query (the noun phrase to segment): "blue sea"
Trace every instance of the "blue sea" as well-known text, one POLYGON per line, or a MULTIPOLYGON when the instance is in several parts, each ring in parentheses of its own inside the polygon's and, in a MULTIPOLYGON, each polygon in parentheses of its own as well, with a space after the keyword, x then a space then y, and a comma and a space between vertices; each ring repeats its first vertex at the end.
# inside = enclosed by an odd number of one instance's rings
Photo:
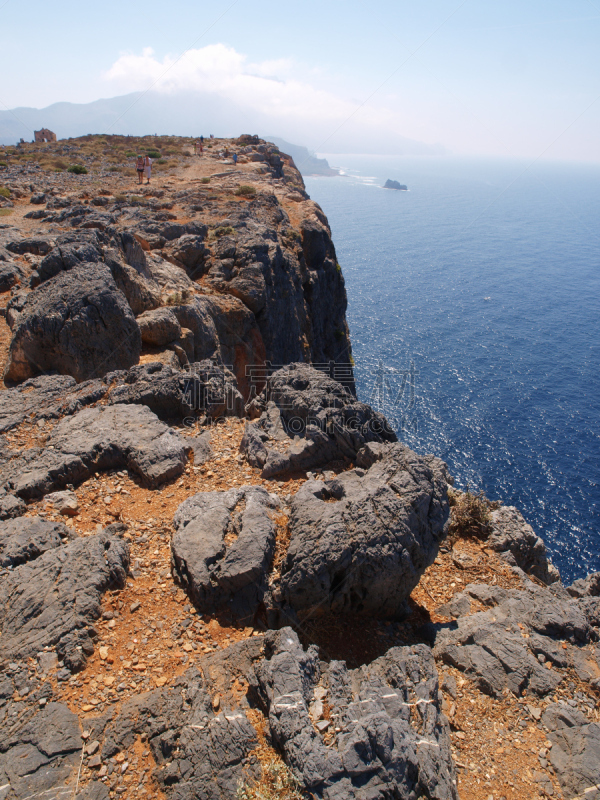
POLYGON ((446 461, 458 487, 485 491, 488 497, 516 506, 546 543, 566 582, 600 568, 600 165, 536 163, 449 158, 324 155, 345 174, 331 178, 311 177, 304 179, 311 198, 319 203, 329 219, 348 294, 348 313, 359 397, 386 412, 403 440, 419 453, 434 453, 446 461), (407 192, 382 189, 387 177, 409 186, 407 192))

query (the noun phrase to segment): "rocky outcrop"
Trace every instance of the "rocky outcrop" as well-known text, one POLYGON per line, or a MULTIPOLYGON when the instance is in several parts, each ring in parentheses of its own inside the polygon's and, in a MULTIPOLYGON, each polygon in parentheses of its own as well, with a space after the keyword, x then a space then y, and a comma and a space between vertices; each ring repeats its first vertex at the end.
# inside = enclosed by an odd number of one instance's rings
POLYGON ((59 547, 66 541, 74 537, 74 533, 66 525, 45 520, 38 517, 30 517, 20 520, 11 520, 0 523, 0 567, 14 567, 37 558, 48 550, 59 547))
MULTIPOLYGON (((16 387, 0 392, 0 434, 21 425, 25 420, 37 423, 43 420, 54 420, 73 415, 85 408, 102 401, 111 405, 129 404, 146 406, 163 420, 183 419, 196 416, 216 419, 224 416, 243 416, 243 400, 234 375, 222 365, 207 360, 189 365, 187 370, 177 369, 159 362, 152 362, 107 374, 103 379, 96 379, 77 384, 73 378, 66 376, 37 376, 16 387)), ((0 453, 0 469, 9 449, 7 445, 0 453)))
MULTIPOLYGON (((4 718, 0 720, 0 786, 5 800, 23 800, 40 797, 63 798, 73 794, 72 781, 76 778, 83 744, 80 725, 77 716, 61 703, 47 702, 48 690, 51 695, 50 683, 45 685, 46 691, 39 692, 37 699, 42 701, 43 707, 35 713, 23 713, 22 703, 9 703, 4 718)), ((2 703, 0 699, 0 715, 2 710, 2 703)))
POLYGON ((546 584, 557 582, 560 578, 558 571, 548 558, 546 548, 542 539, 536 535, 517 509, 511 506, 503 506, 491 512, 491 531, 486 541, 488 546, 498 553, 512 565, 518 567, 528 574, 534 576, 546 584))
POLYGON ((433 457, 420 457, 401 444, 379 447, 378 458, 368 469, 359 468, 341 474, 332 481, 308 481, 291 501, 290 542, 281 573, 281 602, 301 617, 331 611, 336 613, 363 612, 375 616, 393 618, 405 613, 407 600, 425 570, 435 560, 439 544, 446 534, 449 509, 446 492, 446 469, 444 463, 433 457))
POLYGON ((544 713, 542 720, 548 731, 548 737, 552 745, 549 755, 549 759, 559 779, 561 788, 566 798, 576 798, 580 797, 593 798, 600 796, 600 725, 589 720, 581 711, 566 704, 551 704, 544 713))
POLYGON ((348 670, 343 662, 333 661, 326 665, 319 662, 316 648, 302 649, 295 634, 288 628, 265 636, 265 658, 255 665, 253 685, 268 718, 273 738, 284 753, 287 762, 305 789, 315 797, 331 800, 345 798, 425 797, 440 800, 458 799, 446 717, 441 712, 436 668, 430 650, 425 646, 393 648, 383 657, 362 669, 348 670), (328 720, 319 719, 314 707, 326 697, 330 709, 328 720))
POLYGON ((0 640, 0 657, 12 659, 26 658, 34 655, 46 647, 54 645, 70 669, 80 669, 94 649, 93 639, 97 636, 92 623, 100 616, 100 598, 105 589, 123 587, 129 564, 129 553, 127 545, 115 536, 104 533, 77 539, 63 546, 47 550, 34 560, 18 566, 4 578, 0 587, 0 625, 2 629, 0 640))
POLYGON ((180 437, 144 406, 115 405, 86 409, 61 421, 53 431, 47 446, 43 448, 31 448, 15 458, 0 473, 0 485, 23 498, 39 497, 72 483, 78 483, 99 470, 128 468, 138 474, 147 485, 154 487, 181 474, 187 461, 188 447, 180 437))
POLYGON ((457 619, 455 624, 434 626, 435 656, 463 672, 484 692, 498 696, 507 689, 517 695, 525 691, 543 697, 553 691, 564 678, 559 670, 574 669, 581 680, 593 681, 598 671, 594 654, 586 645, 599 638, 598 624, 600 600, 588 606, 585 601, 572 598, 562 585, 556 583, 547 588, 527 580, 524 590, 507 590, 486 585, 470 585, 450 603, 437 609, 439 614, 457 619), (474 606, 490 609, 472 613, 474 606))
MULTIPOLYGON (((256 422, 248 424, 241 448, 251 465, 261 467, 265 478, 289 471, 310 469, 338 459, 355 460, 359 451, 368 442, 395 442, 397 437, 385 418, 366 404, 358 402, 346 386, 311 366, 303 364, 291 364, 270 376, 262 393, 245 408, 249 416, 258 418, 256 422)), ((352 372, 346 377, 352 387, 352 372)))
POLYGON ((181 338, 182 332, 176 316, 170 308, 162 308, 145 312, 137 318, 142 340, 146 344, 157 347, 162 347, 181 338))
POLYGON ((72 376, 78 381, 101 376, 112 370, 130 367, 138 360, 141 347, 140 333, 133 314, 122 293, 118 289, 106 265, 86 263, 74 267, 39 286, 26 299, 13 332, 8 363, 4 377, 6 381, 20 382, 44 371, 54 371, 72 376))
POLYGON ((383 187, 387 189, 402 190, 407 191, 407 186, 398 182, 397 180, 387 179, 383 187))
POLYGON ((172 542, 173 567, 181 583, 200 610, 209 613, 224 608, 245 624, 250 624, 264 597, 267 587, 267 573, 275 548, 275 513, 280 504, 277 497, 258 487, 245 487, 218 493, 200 493, 186 500, 179 508, 174 519, 176 532, 172 542))

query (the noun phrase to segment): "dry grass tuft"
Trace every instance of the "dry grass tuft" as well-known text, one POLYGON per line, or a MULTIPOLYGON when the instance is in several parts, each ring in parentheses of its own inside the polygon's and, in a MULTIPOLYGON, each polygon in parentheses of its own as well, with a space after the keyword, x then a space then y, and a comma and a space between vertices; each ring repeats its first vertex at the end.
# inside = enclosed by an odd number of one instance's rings
POLYGON ((491 532, 491 511, 500 507, 500 502, 490 501, 482 491, 475 494, 467 489, 464 493, 449 489, 449 498, 451 509, 449 532, 449 540, 454 541, 459 538, 469 538, 486 539, 491 532))

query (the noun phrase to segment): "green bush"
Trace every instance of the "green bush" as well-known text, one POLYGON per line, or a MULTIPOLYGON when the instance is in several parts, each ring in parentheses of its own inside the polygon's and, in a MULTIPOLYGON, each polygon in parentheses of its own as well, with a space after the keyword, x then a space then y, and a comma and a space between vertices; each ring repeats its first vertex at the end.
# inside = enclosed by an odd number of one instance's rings
POLYGON ((167 163, 167 159, 161 158, 159 159, 157 159, 156 163, 159 164, 165 164, 167 163))
POLYGON ((210 177, 203 177, 200 182, 203 184, 207 184, 210 183, 210 177))
POLYGON ((8 163, 4 161, 0 161, 0 167, 1 169, 8 168, 8 163))
POLYGON ((235 194, 239 196, 252 197, 256 195, 256 187, 249 185, 241 185, 236 188, 235 194))
POLYGON ((6 187, 2 186, 1 188, 0 186, 0 196, 7 198, 9 198, 11 194, 10 190, 6 187))
POLYGON ((126 151, 124 155, 128 158, 136 157, 137 155, 138 154, 134 151, 126 151))
POLYGON ((151 150, 147 151, 147 156, 153 159, 157 159, 161 158, 161 153, 155 150, 151 150))
POLYGON ((13 213, 13 209, 7 208, 0 208, 0 217, 7 216, 13 213))
POLYGON ((75 174, 88 174, 88 169, 84 166, 79 164, 75 164, 68 167, 67 172, 75 174))

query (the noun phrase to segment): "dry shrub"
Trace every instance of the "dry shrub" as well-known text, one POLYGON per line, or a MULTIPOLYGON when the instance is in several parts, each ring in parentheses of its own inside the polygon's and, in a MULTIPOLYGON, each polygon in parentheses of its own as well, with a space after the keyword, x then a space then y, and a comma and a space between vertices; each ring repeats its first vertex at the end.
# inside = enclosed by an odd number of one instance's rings
POLYGON ((491 534, 491 511, 500 507, 500 503, 488 499, 482 490, 473 494, 468 489, 464 492, 449 489, 448 495, 451 508, 449 531, 449 539, 454 542, 459 538, 470 538, 485 539, 491 534))
POLYGON ((262 772, 260 780, 254 785, 245 784, 238 791, 238 800, 303 800, 308 796, 302 792, 299 783, 282 760, 274 757, 273 759, 261 764, 262 772))

